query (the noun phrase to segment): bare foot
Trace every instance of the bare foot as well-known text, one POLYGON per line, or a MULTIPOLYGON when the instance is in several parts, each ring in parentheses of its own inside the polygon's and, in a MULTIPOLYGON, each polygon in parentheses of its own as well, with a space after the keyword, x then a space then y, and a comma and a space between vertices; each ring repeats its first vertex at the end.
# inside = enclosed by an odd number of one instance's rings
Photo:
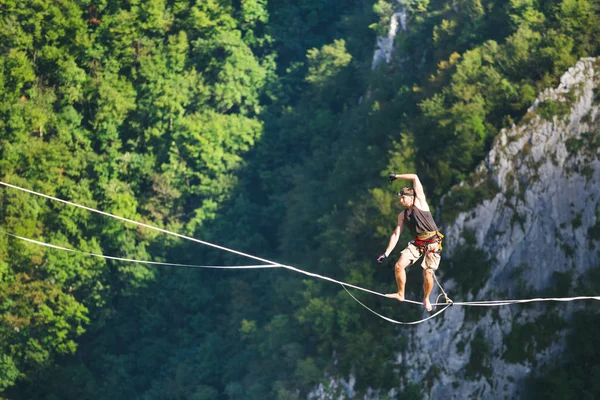
POLYGON ((426 298, 423 303, 425 308, 428 312, 431 312, 433 308, 430 302, 429 298, 426 298))
POLYGON ((393 293, 391 294, 387 294, 385 295, 386 297, 395 299, 401 302, 405 301, 404 300, 404 295, 402 294, 397 293, 393 293))

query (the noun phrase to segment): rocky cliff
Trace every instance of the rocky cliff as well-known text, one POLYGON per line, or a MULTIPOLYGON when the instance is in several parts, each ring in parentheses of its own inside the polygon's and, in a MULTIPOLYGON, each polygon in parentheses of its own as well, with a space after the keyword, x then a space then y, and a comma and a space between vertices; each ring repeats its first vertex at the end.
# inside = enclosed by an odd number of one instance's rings
MULTIPOLYGON (((587 57, 563 74, 559 87, 543 91, 519 124, 501 132, 487 157, 468 181, 453 189, 445 198, 442 207, 463 207, 454 222, 445 226, 446 240, 445 259, 468 261, 471 254, 484 260, 479 271, 476 264, 461 272, 461 261, 453 261, 451 279, 444 271, 443 263, 439 274, 447 292, 456 294, 454 300, 489 300, 557 295, 568 296, 589 293, 577 293, 589 269, 599 267, 598 257, 600 224, 600 141, 599 101, 600 61, 587 57), (469 191, 488 194, 483 203, 467 207, 454 199, 469 191), (466 282, 459 283, 463 272, 482 280, 481 287, 464 290, 466 282)), ((427 398, 518 398, 523 394, 523 381, 546 362, 554 362, 562 350, 571 314, 584 304, 573 303, 514 305, 480 309, 453 306, 434 322, 422 324, 409 333, 411 343, 407 352, 398 355, 398 363, 408 369, 404 382, 417 383, 425 389, 427 398)))
MULTIPOLYGON (((445 250, 438 274, 446 290, 455 301, 492 300, 583 295, 587 270, 599 268, 600 230, 600 60, 587 58, 581 60, 563 75, 559 86, 542 92, 519 124, 501 132, 485 160, 467 180, 450 191, 443 200, 440 213, 452 216, 452 222, 444 224, 445 250)), ((397 389, 387 392, 372 388, 363 399, 399 398, 408 385, 419 388, 427 399, 509 399, 525 397, 526 380, 545 365, 560 362, 572 313, 585 307, 585 302, 539 303, 480 308, 453 306, 437 318, 405 330, 410 342, 405 352, 396 355, 396 363, 402 377, 397 389)), ((355 378, 346 379, 330 377, 328 385, 320 385, 308 399, 333 399, 358 398, 353 389, 355 378)))

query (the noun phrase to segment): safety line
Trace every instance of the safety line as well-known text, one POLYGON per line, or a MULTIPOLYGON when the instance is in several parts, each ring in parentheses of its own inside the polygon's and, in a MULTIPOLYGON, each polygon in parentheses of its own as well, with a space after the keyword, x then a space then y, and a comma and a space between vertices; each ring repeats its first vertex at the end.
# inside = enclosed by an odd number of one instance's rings
MULTIPOLYGON (((306 271, 290 266, 278 263, 262 258, 248 254, 222 246, 191 237, 139 222, 102 211, 48 195, 0 181, 1 185, 45 198, 106 216, 130 223, 177 237, 195 242, 224 251, 243 256, 259 261, 274 265, 309 276, 339 284, 345 285, 349 287, 383 297, 386 297, 385 294, 367 289, 361 287, 306 271)), ((421 305, 420 302, 409 300, 405 300, 405 302, 421 305)))
MULTIPOLYGON (((463 306, 476 306, 487 307, 526 303, 555 301, 560 302, 566 302, 578 300, 600 300, 600 296, 582 296, 563 298, 542 298, 507 300, 475 301, 467 302, 435 303, 431 306, 445 306, 444 308, 429 317, 419 321, 409 322, 400 322, 384 316, 374 311, 362 303, 346 289, 352 288, 383 297, 388 298, 385 294, 320 275, 258 257, 222 246, 173 232, 102 211, 20 187, 0 181, 1 185, 76 207, 107 216, 170 235, 195 242, 221 250, 246 257, 263 262, 270 265, 250 266, 198 266, 182 264, 162 263, 127 259, 82 252, 40 242, 30 239, 19 237, 21 239, 49 247, 94 256, 124 261, 150 264, 202 268, 242 269, 247 268, 284 268, 301 274, 339 284, 343 287, 354 300, 376 315, 392 323, 409 325, 423 322, 438 315, 452 305, 463 306)), ((406 299, 405 302, 420 305, 422 303, 406 299)), ((18 236, 7 233, 12 236, 18 236)))
MULTIPOLYGON (((449 297, 439 282, 435 273, 435 270, 431 270, 431 271, 436 283, 440 289, 442 295, 445 297, 446 303, 447 304, 453 303, 453 302, 449 297)), ((424 257, 422 263, 425 263, 425 259, 424 257)), ((439 297, 438 295, 438 301, 439 299, 440 295, 439 297)), ((437 302, 436 300, 436 304, 437 306, 437 302)))
MULTIPOLYGON (((553 298, 542 298, 520 299, 495 300, 485 301, 457 302, 453 302, 454 305, 465 306, 476 306, 487 307, 517 304, 536 302, 567 302, 581 300, 595 300, 600 301, 600 296, 575 296, 577 297, 553 298)), ((446 303, 435 304, 438 305, 442 305, 446 303)))
POLYGON ((276 264, 258 265, 236 266, 213 266, 171 263, 150 261, 138 260, 105 255, 87 252, 63 247, 35 240, 10 233, 0 229, 0 233, 28 242, 42 246, 74 253, 106 259, 113 260, 135 263, 157 265, 179 267, 194 268, 217 269, 255 269, 274 268, 278 268, 281 266, 276 264))
POLYGON ((280 264, 258 257, 247 254, 231 249, 204 241, 198 239, 173 232, 160 228, 115 215, 89 207, 58 198, 38 192, 13 185, 0 181, 0 184, 5 186, 52 200, 83 209, 130 223, 167 234, 177 237, 196 242, 204 245, 250 258, 270 264, 280 265, 280 264))
MULTIPOLYGON (((28 242, 36 244, 41 246, 94 257, 112 260, 143 264, 169 266, 191 268, 218 269, 255 269, 278 268, 283 266, 276 264, 236 266, 215 266, 159 262, 131 259, 105 255, 77 250, 59 246, 24 237, 4 231, 0 229, 0 233, 28 242)), ((551 301, 560 302, 564 302, 580 300, 600 300, 600 296, 576 296, 578 297, 560 298, 539 298, 527 299, 501 300, 442 303, 432 303, 432 306, 445 306, 443 310, 450 305, 487 307, 536 302, 547 302, 551 301)), ((425 319, 411 323, 396 321, 377 313, 362 303, 347 290, 345 282, 340 284, 352 298, 368 310, 380 317, 391 322, 399 324, 413 324, 423 322, 439 314, 441 311, 425 319)))
POLYGON ((414 325, 419 324, 435 317, 445 311, 448 307, 453 304, 445 304, 444 303, 445 307, 433 314, 426 318, 417 321, 407 322, 398 321, 382 315, 373 310, 364 304, 360 301, 343 285, 341 285, 344 289, 355 301, 361 305, 366 309, 372 313, 385 320, 392 323, 403 325, 414 325))

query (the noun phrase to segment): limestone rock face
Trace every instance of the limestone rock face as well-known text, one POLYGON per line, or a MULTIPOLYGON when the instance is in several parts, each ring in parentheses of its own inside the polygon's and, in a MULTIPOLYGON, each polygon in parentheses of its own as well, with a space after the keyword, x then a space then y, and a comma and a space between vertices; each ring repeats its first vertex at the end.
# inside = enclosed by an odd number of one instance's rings
MULTIPOLYGON (((588 269, 599 266, 597 229, 600 225, 600 139, 599 103, 600 61, 586 57, 565 73, 558 88, 546 90, 539 96, 519 125, 501 132, 489 154, 473 175, 471 184, 462 183, 463 190, 493 183, 496 190, 495 195, 470 209, 460 213, 452 223, 444 227, 445 238, 445 256, 451 258, 464 249, 465 237, 474 237, 474 245, 485 252, 492 264, 491 270, 481 271, 488 278, 475 297, 461 298, 451 295, 457 283, 452 278, 444 282, 443 259, 439 274, 446 290, 455 301, 486 300, 543 297, 549 287, 556 287, 556 276, 562 277, 560 287, 571 296, 588 269)), ((476 318, 465 318, 467 308, 458 306, 451 307, 434 322, 422 324, 409 333, 410 341, 409 351, 398 355, 398 359, 409 371, 405 382, 420 383, 429 398, 465 399, 470 398, 518 398, 522 393, 524 379, 528 377, 534 368, 557 356, 563 350, 566 322, 573 312, 582 307, 581 303, 570 302, 550 307, 538 304, 505 306, 481 309, 476 318), (557 322, 547 344, 525 335, 527 355, 524 361, 510 356, 508 346, 513 330, 536 324, 552 324, 555 318, 557 322)), ((443 203, 452 203, 452 190, 443 203)), ((512 338, 524 338, 513 334, 512 338)))
POLYGON ((384 61, 389 64, 391 59, 394 48, 394 41, 399 28, 406 32, 406 27, 407 13, 405 9, 402 9, 401 11, 394 13, 390 19, 390 23, 387 36, 377 36, 376 47, 373 57, 372 64, 372 69, 374 69, 384 61))

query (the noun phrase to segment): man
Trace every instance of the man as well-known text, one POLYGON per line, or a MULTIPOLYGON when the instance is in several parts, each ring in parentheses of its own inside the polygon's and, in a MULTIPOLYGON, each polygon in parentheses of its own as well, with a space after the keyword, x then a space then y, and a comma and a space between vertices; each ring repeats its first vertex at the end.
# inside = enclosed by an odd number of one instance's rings
POLYGON ((404 301, 404 297, 406 278, 406 268, 423 256, 422 266, 424 271, 424 281, 423 285, 424 293, 423 304, 427 311, 431 311, 432 307, 429 297, 433 287, 433 271, 438 269, 440 259, 441 243, 443 236, 439 231, 430 211, 421 182, 416 174, 389 174, 389 181, 391 182, 397 179, 409 180, 413 183, 412 187, 405 187, 399 193, 401 205, 406 209, 398 215, 398 224, 390 238, 388 246, 384 253, 378 257, 377 261, 381 263, 386 259, 395 247, 405 227, 407 227, 414 238, 401 253, 399 260, 395 263, 395 276, 398 288, 397 293, 387 294, 386 297, 404 301))

